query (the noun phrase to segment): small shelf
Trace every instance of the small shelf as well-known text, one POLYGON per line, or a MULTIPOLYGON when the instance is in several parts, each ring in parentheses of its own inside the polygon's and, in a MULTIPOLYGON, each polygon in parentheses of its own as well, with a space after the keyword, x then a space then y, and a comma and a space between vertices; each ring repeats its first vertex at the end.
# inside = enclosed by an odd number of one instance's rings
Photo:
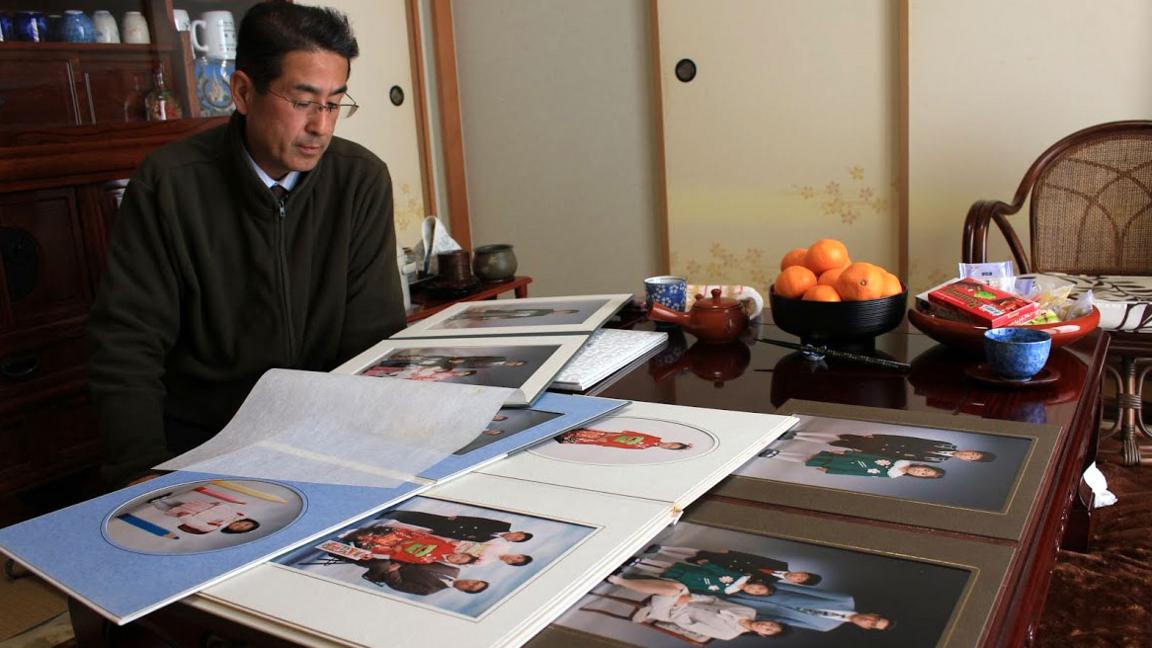
POLYGON ((178 48, 174 45, 166 45, 154 43, 148 44, 100 43, 43 42, 6 41, 0 43, 0 52, 10 51, 25 52, 33 51, 38 52, 89 53, 139 53, 170 52, 178 48))

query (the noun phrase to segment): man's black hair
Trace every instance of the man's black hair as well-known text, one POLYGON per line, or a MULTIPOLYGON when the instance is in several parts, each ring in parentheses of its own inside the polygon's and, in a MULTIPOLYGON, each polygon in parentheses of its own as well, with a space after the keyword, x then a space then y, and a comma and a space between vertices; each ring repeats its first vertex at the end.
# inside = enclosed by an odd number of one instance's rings
POLYGON ((244 72, 252 81, 258 92, 265 93, 272 82, 280 76, 283 57, 291 51, 329 51, 340 55, 351 62, 360 52, 346 15, 329 8, 320 8, 274 0, 267 2, 258 2, 246 13, 240 24, 235 65, 236 70, 244 72))

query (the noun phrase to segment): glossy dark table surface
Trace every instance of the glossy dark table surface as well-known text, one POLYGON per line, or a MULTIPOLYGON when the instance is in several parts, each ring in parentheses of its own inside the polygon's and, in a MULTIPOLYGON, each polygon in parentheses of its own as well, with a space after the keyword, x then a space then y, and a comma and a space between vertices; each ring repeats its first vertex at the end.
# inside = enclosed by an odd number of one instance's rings
MULTIPOLYGON (((1007 389, 982 385, 965 375, 965 369, 979 364, 983 358, 963 351, 954 351, 915 331, 897 330, 876 338, 875 355, 910 363, 913 369, 908 373, 830 358, 815 363, 797 351, 751 340, 723 345, 702 344, 677 328, 661 328, 670 334, 669 347, 606 387, 588 392, 603 396, 705 407, 770 413, 790 398, 909 410, 933 411, 996 419, 1067 424, 1072 421, 1100 344, 1104 342, 1096 332, 1068 347, 1053 350, 1046 368, 1059 370, 1061 378, 1051 385, 1028 389, 1007 389)), ((791 342, 799 339, 767 323, 761 327, 757 336, 791 342)))
POLYGON ((701 343, 677 329, 668 329, 671 343, 665 349, 592 393, 602 396, 701 407, 771 413, 790 398, 905 410, 930 411, 958 416, 1053 424, 1061 426, 1060 440, 1036 499, 1037 503, 1019 542, 975 537, 977 541, 1015 546, 1016 552, 983 644, 989 646, 1013 646, 1030 644, 1044 603, 1058 548, 1085 549, 1090 532, 1091 491, 1081 482, 1082 470, 1094 460, 1100 416, 1099 393, 1108 337, 1097 331, 1068 346, 1052 351, 1046 369, 1059 371, 1059 379, 1050 384, 1026 389, 986 386, 966 376, 965 370, 982 362, 981 356, 944 347, 912 329, 902 328, 876 338, 873 352, 877 356, 911 363, 908 373, 842 360, 813 361, 796 351, 752 340, 758 336, 797 343, 798 339, 767 323, 744 341, 720 346, 701 343))

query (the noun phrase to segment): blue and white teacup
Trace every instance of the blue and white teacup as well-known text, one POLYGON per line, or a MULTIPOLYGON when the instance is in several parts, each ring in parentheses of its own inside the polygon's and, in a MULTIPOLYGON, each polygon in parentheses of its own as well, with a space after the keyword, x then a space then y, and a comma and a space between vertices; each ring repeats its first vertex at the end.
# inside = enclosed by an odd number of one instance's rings
POLYGON ((646 292, 646 302, 650 307, 653 302, 661 304, 673 310, 682 312, 686 310, 686 303, 687 283, 685 278, 674 276, 655 276, 644 280, 646 292))
POLYGON ((1051 347, 1051 335, 1046 332, 1034 329, 1009 327, 993 329, 985 332, 985 351, 989 367, 994 374, 1005 379, 1023 381, 1030 379, 1045 366, 1051 347))

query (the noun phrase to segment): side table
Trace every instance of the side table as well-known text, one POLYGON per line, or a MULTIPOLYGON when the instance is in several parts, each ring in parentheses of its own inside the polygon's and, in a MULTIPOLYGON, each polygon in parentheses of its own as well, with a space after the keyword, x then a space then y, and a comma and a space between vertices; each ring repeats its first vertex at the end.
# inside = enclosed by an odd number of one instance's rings
POLYGON ((413 287, 411 297, 413 308, 407 315, 407 322, 411 323, 425 318, 456 303, 468 301, 474 301, 496 299, 498 295, 509 292, 514 292, 515 298, 524 298, 528 296, 527 286, 532 282, 532 278, 527 276, 518 276, 509 281, 482 283, 474 293, 453 299, 438 299, 429 294, 419 286, 413 287))

